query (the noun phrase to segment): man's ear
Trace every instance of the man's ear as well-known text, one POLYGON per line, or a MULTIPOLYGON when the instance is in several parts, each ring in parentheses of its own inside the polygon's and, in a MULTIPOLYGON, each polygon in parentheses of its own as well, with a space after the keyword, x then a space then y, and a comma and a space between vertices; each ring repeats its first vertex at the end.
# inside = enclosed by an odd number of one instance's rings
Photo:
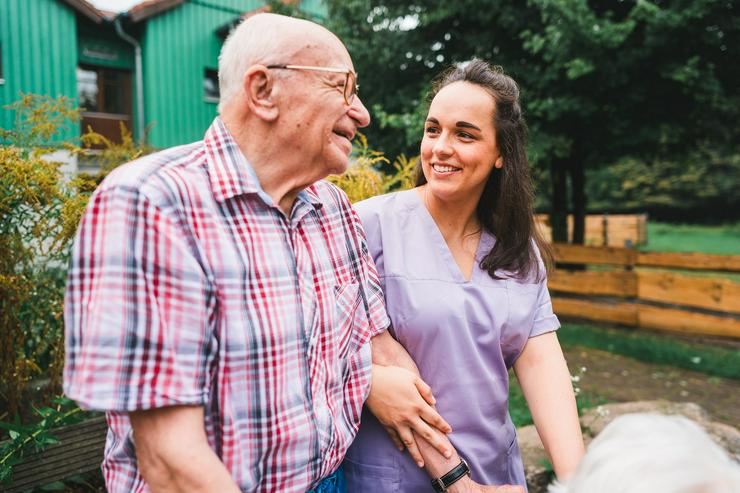
POLYGON ((245 73, 243 79, 243 89, 247 104, 251 113, 266 121, 274 121, 278 116, 279 112, 275 101, 276 97, 274 79, 267 68, 263 65, 253 65, 245 73))

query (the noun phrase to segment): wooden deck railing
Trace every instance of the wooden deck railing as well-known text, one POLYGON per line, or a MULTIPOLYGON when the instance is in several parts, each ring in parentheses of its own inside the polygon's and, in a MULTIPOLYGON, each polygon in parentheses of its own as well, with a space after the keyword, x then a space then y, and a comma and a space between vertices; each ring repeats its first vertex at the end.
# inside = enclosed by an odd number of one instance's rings
POLYGON ((558 267, 550 276, 548 285, 552 293, 554 308, 558 315, 682 333, 740 338, 740 283, 721 273, 725 272, 740 273, 740 255, 729 256, 691 253, 642 253, 632 249, 608 247, 593 247, 555 243, 553 249, 558 267), (586 270, 572 270, 561 268, 565 264, 589 265, 586 270))

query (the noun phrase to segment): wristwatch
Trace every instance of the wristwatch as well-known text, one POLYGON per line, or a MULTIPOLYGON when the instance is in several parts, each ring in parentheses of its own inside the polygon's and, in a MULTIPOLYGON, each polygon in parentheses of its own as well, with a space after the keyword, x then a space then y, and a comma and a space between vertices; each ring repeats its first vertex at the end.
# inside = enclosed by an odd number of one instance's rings
POLYGON ((470 469, 466 461, 461 457, 461 463, 444 475, 431 481, 434 491, 438 493, 444 493, 449 490, 446 489, 466 475, 470 475, 470 469))

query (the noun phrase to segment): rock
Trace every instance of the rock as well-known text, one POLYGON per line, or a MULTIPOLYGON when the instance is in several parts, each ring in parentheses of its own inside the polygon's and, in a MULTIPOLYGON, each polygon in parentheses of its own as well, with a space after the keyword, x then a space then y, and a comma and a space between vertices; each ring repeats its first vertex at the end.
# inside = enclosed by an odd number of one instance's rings
MULTIPOLYGON (((706 430, 708 434, 736 460, 740 462, 740 431, 733 426, 712 421, 704 409, 693 403, 678 403, 662 401, 647 401, 607 404, 585 411, 580 419, 586 445, 615 418, 624 414, 650 412, 669 415, 682 415, 696 422, 706 430)), ((530 425, 517 429, 518 440, 530 493, 545 493, 547 485, 552 481, 553 474, 542 444, 534 426, 530 425)))

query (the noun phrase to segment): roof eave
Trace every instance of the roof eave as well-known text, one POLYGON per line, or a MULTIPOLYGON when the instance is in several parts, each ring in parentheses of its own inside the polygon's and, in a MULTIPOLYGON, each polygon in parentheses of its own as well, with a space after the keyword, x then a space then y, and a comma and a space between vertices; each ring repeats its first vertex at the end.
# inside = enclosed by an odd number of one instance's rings
POLYGON ((95 23, 99 24, 110 19, 108 15, 102 11, 96 8, 88 2, 84 0, 62 0, 75 10, 83 15, 95 23))
POLYGON ((176 7, 185 2, 182 0, 150 0, 139 4, 130 9, 127 13, 127 16, 129 20, 135 23, 142 21, 176 7))

